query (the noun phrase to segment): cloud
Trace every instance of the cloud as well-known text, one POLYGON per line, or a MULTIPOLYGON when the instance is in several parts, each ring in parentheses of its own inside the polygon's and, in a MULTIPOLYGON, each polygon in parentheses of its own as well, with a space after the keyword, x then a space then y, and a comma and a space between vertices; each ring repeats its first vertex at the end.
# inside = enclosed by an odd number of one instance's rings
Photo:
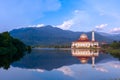
POLYGON ((108 72, 108 70, 101 66, 96 66, 95 70, 96 69, 98 71, 104 72, 108 72))
POLYGON ((107 31, 107 29, 109 29, 113 28, 113 26, 119 26, 120 16, 119 12, 120 13, 119 5, 120 1, 118 0, 109 0, 111 1, 103 0, 93 0, 87 1, 89 0, 83 0, 84 4, 80 6, 80 9, 78 10, 74 10, 74 15, 70 16, 72 18, 63 21, 62 24, 59 24, 59 28, 60 27, 64 29, 79 30, 87 30, 87 31, 93 28, 92 26, 98 25, 95 29, 97 30, 101 30, 107 31), (67 24, 64 26, 63 27, 64 22, 71 21, 72 19, 72 23, 70 26, 68 23, 69 27, 68 28, 67 24), (100 23, 108 23, 106 24, 102 24, 100 23), (106 27, 108 28, 105 30, 104 28, 106 27), (109 27, 107 27, 108 26, 109 23, 109 27), (101 24, 101 25, 100 25, 97 24, 101 24))
MULTIPOLYGON (((94 27, 91 27, 97 25, 95 29, 97 30, 101 30, 108 31, 106 30, 114 27, 113 26, 119 25, 120 17, 120 13, 119 15, 120 11, 119 6, 120 1, 118 0, 113 1, 113 0, 108 1, 106 0, 93 0, 87 1, 89 0, 83 0, 84 4, 79 6, 81 8, 73 11, 74 14, 71 16, 70 17, 72 18, 64 20, 61 24, 57 25, 61 28, 64 29, 79 30, 83 30, 83 31, 87 30, 87 31, 92 29, 94 27), (69 22, 68 25, 64 22, 69 22), (100 23, 106 23, 108 24, 103 24, 100 23), (70 22, 72 22, 71 25, 70 24, 69 26, 70 22), (107 29, 105 30, 105 27, 107 27, 107 29), (102 25, 98 25, 99 24, 101 24, 102 25), (108 26, 109 23, 109 27, 106 26, 108 26)), ((78 3, 77 1, 76 3, 78 3)))
POLYGON ((95 27, 97 30, 103 30, 106 26, 107 28, 108 24, 102 24, 95 27))
POLYGON ((73 24, 74 26, 74 21, 72 20, 66 20, 68 21, 64 21, 63 24, 59 25, 57 25, 57 27, 63 29, 64 30, 68 30, 73 24))
POLYGON ((120 27, 117 27, 112 29, 111 28, 110 33, 120 33, 120 27))
POLYGON ((45 71, 42 69, 28 69, 26 70, 32 71, 36 71, 41 73, 45 71))
POLYGON ((65 66, 62 67, 55 70, 57 70, 62 72, 66 75, 71 76, 73 76, 73 72, 69 67, 65 66))
POLYGON ((70 19, 63 21, 63 23, 59 25, 56 25, 57 27, 62 29, 67 30, 73 27, 80 27, 81 24, 86 23, 84 22, 89 20, 89 18, 88 20, 89 16, 85 11, 75 10, 74 9, 73 14, 70 19))
MULTIPOLYGON (((34 71, 42 73, 46 71, 42 69, 27 69, 29 71, 34 71)), ((26 70, 25 68, 21 69, 23 68, 16 67, 16 69, 19 69, 26 70)), ((12 67, 12 66, 11 65, 11 67, 12 67)))
POLYGON ((19 27, 22 25, 28 25, 32 23, 34 23, 34 21, 38 20, 42 17, 43 17, 45 12, 55 11, 60 9, 61 5, 60 1, 58 0, 0 0, 0 27, 2 27, 2 30, 10 30, 16 28, 16 26, 20 26, 19 27))
POLYGON ((42 27, 46 25, 43 24, 39 24, 35 25, 28 25, 28 27, 42 27))
POLYGON ((110 62, 109 64, 111 67, 118 68, 120 69, 120 62, 118 61, 119 62, 115 61, 117 62, 110 62))
POLYGON ((117 17, 118 15, 120 19, 119 11, 120 13, 119 7, 118 9, 119 3, 120 1, 118 0, 113 0, 115 1, 111 0, 109 2, 106 0, 96 0, 98 1, 94 0, 89 1, 83 0, 86 1, 87 4, 90 4, 88 5, 93 7, 92 8, 100 13, 100 15, 107 15, 112 17, 119 18, 117 17), (106 5, 106 3, 107 3, 107 4, 106 5), (111 7, 111 5, 112 5, 112 6, 111 7))

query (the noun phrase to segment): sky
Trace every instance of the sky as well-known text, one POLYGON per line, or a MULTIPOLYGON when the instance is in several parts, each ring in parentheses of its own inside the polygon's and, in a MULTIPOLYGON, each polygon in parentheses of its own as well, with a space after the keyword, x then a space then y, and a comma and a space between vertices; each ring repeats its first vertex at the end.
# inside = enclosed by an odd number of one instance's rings
POLYGON ((11 31, 9 30, 16 29, 26 27, 40 27, 46 25, 52 25, 52 26, 60 28, 64 30, 79 31, 83 31, 85 32, 95 30, 95 31, 111 33, 120 33, 120 4, 119 6, 120 0, 0 0, 0 32, 7 31, 11 31))

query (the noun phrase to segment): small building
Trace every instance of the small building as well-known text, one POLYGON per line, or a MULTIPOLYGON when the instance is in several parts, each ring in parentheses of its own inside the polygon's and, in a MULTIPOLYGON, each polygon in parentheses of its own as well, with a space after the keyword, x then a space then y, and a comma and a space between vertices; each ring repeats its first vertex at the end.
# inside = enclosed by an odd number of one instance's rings
POLYGON ((89 40, 86 34, 82 34, 78 40, 73 42, 72 43, 71 48, 99 48, 99 44, 96 40, 95 42, 95 35, 93 30, 92 33, 92 40, 89 40))

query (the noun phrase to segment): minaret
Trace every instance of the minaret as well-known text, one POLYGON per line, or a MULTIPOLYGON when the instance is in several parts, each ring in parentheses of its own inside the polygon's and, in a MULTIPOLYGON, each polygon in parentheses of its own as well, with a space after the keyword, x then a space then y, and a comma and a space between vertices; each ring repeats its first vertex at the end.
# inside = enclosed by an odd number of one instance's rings
POLYGON ((95 65, 95 58, 96 57, 92 56, 92 66, 94 69, 95 65))
POLYGON ((95 41, 95 38, 94 31, 92 31, 92 41, 95 41))

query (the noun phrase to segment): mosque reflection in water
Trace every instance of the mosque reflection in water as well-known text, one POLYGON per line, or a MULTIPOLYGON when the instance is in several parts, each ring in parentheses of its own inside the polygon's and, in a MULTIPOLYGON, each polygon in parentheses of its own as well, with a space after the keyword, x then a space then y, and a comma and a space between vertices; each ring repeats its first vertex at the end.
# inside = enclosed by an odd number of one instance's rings
POLYGON ((99 56, 99 50, 97 49, 72 49, 71 52, 72 52, 72 56, 73 56, 79 59, 82 64, 84 64, 88 63, 88 60, 91 59, 92 61, 91 65, 92 63, 92 67, 95 67, 95 58, 99 56))

